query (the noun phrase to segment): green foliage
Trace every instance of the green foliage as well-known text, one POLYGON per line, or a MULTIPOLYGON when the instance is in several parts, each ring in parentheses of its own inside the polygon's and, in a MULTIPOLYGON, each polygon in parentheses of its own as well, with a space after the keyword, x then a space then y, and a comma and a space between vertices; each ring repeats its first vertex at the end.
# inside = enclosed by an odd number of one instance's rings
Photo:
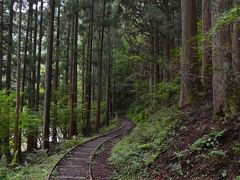
POLYGON ((155 90, 154 97, 157 101, 159 104, 163 105, 172 104, 176 103, 179 98, 180 86, 180 82, 179 78, 176 78, 174 82, 162 82, 158 83, 155 90))
POLYGON ((173 108, 164 108, 160 110, 152 115, 145 118, 143 116, 139 121, 138 114, 142 114, 143 108, 138 105, 135 109, 132 107, 130 112, 131 116, 137 124, 137 126, 131 134, 130 136, 120 142, 113 148, 111 157, 110 162, 117 166, 119 170, 115 175, 117 179, 141 179, 147 177, 147 169, 148 165, 154 162, 165 145, 167 136, 169 132, 174 126, 176 122, 177 117, 180 115, 178 110, 173 108))
POLYGON ((219 138, 223 136, 226 131, 227 130, 223 130, 219 131, 214 131, 196 140, 190 147, 191 150, 194 151, 199 151, 207 149, 216 148, 219 146, 219 138))
POLYGON ((226 152, 222 150, 213 150, 211 151, 210 151, 208 155, 213 158, 217 158, 224 159, 226 158, 226 152))
POLYGON ((8 131, 8 127, 13 128, 14 115, 15 109, 15 101, 14 103, 15 94, 13 93, 8 96, 5 91, 0 91, 0 125, 1 123, 0 130, 0 139, 2 139, 4 134, 8 131))
POLYGON ((230 9, 228 12, 224 13, 220 16, 219 17, 217 21, 209 33, 210 38, 211 37, 215 36, 217 32, 218 32, 224 27, 231 24, 234 20, 239 20, 240 12, 240 7, 238 6, 235 7, 230 9))

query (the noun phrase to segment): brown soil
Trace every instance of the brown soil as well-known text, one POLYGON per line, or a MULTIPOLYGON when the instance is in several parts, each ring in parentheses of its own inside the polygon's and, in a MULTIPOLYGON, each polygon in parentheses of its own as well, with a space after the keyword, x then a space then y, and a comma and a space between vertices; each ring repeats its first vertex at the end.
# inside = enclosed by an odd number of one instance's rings
POLYGON ((155 163, 149 167, 150 176, 149 179, 156 179, 156 180, 173 178, 174 179, 233 179, 238 175, 240 175, 240 154, 233 149, 237 141, 239 141, 240 123, 240 114, 230 118, 223 118, 216 120, 213 119, 212 114, 212 102, 208 98, 204 98, 191 104, 191 105, 183 109, 184 115, 173 131, 170 134, 168 139, 172 138, 165 149, 159 156, 159 157, 155 163), (189 147, 198 139, 207 134, 217 130, 226 130, 222 136, 216 140, 220 143, 217 147, 204 148, 199 151, 191 151, 189 147), (226 152, 224 157, 217 157, 219 156, 210 157, 209 154, 212 150, 220 150, 226 152))
POLYGON ((115 167, 108 162, 108 157, 109 159, 111 155, 111 151, 113 147, 117 142, 117 140, 114 140, 108 143, 104 144, 98 152, 98 153, 95 157, 94 161, 94 165, 92 169, 94 179, 101 180, 106 180, 111 179, 111 178, 113 174, 116 169, 115 167))

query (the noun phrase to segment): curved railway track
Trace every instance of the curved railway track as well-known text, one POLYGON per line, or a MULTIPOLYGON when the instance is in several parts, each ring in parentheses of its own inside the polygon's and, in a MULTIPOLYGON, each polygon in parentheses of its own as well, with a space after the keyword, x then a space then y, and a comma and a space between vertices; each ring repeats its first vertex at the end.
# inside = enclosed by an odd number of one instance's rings
POLYGON ((119 118, 122 122, 122 124, 119 128, 115 129, 110 132, 105 134, 89 140, 84 143, 79 145, 75 147, 63 156, 56 164, 51 171, 48 177, 47 176, 47 180, 80 180, 93 179, 92 174, 92 161, 94 156, 100 147, 104 144, 111 140, 120 136, 123 136, 127 134, 132 130, 134 126, 132 122, 129 121, 124 118, 119 118))

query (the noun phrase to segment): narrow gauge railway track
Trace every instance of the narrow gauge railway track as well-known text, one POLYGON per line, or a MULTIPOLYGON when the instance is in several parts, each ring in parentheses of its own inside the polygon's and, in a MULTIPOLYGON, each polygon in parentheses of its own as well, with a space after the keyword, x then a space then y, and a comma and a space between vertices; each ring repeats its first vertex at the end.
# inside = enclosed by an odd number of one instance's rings
POLYGON ((109 141, 118 137, 121 136, 128 134, 133 128, 134 127, 133 123, 129 121, 124 118, 119 118, 122 122, 122 124, 119 128, 115 129, 110 132, 105 134, 89 140, 84 143, 77 146, 72 149, 61 158, 56 164, 51 171, 48 177, 47 176, 47 180, 80 180, 93 179, 92 174, 92 161, 94 156, 98 150, 101 146, 109 141))

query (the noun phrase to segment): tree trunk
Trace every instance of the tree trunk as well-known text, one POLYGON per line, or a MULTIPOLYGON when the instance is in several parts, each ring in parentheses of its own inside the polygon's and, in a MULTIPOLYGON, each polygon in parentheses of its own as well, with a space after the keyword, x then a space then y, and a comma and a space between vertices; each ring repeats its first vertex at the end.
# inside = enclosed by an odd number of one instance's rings
POLYGON ((102 17, 102 21, 100 39, 100 53, 99 57, 98 72, 98 77, 97 90, 97 94, 96 111, 96 121, 95 128, 96 132, 99 132, 100 125, 101 113, 101 98, 102 92, 101 94, 102 88, 102 69, 103 51, 104 34, 104 30, 105 24, 104 26, 105 16, 105 10, 106 2, 107 1, 103 0, 102 17))
MULTIPOLYGON (((237 97, 235 101, 236 107, 238 112, 240 109, 240 91, 239 93, 240 85, 240 51, 239 53, 240 45, 240 32, 239 28, 240 22, 239 20, 235 20, 233 23, 232 32, 232 66, 234 81, 235 81, 234 85, 236 85, 236 88, 233 88, 233 91, 236 97, 237 97)), ((234 0, 234 4, 235 6, 239 6, 240 4, 240 0, 234 0)))
POLYGON ((181 72, 181 89, 179 105, 181 108, 189 104, 190 103, 193 96, 194 88, 194 84, 196 84, 196 78, 197 76, 196 71, 198 67, 196 65, 197 60, 195 55, 194 48, 196 48, 196 43, 193 38, 197 35, 197 28, 196 7, 195 0, 181 0, 182 22, 182 51, 181 72))
POLYGON ((85 120, 85 125, 83 134, 87 136, 91 135, 92 131, 91 124, 91 91, 92 69, 92 63, 93 39, 93 35, 94 17, 94 0, 92 0, 91 4, 91 8, 90 12, 91 16, 91 20, 89 24, 88 44, 87 60, 86 69, 86 79, 85 84, 86 82, 85 91, 85 104, 86 114, 84 118, 85 120))
MULTIPOLYGON (((13 49, 13 44, 12 40, 13 32, 13 10, 14 0, 11 0, 8 7, 9 11, 9 18, 8 35, 8 41, 7 58, 6 76, 6 86, 7 94, 10 94, 11 86, 11 68, 13 49)), ((6 122, 6 127, 3 137, 3 141, 1 151, 2 149, 2 154, 5 154, 9 159, 10 155, 9 143, 10 133, 10 122, 8 119, 6 122)))
POLYGON ((163 20, 164 26, 163 24, 164 30, 164 40, 163 55, 164 60, 163 75, 163 80, 165 81, 169 79, 168 74, 169 72, 167 71, 168 65, 169 60, 170 62, 170 28, 169 24, 170 20, 169 7, 168 2, 169 4, 169 0, 163 0, 163 6, 164 8, 163 17, 164 15, 163 20))
MULTIPOLYGON (((229 49, 230 43, 230 26, 226 26, 214 36, 212 40, 212 49, 213 53, 212 55, 213 77, 212 81, 213 89, 213 99, 214 113, 215 117, 219 116, 223 116, 227 109, 227 72, 229 71, 230 67, 229 49)), ((212 10, 212 25, 214 26, 220 14, 226 12, 228 9, 229 1, 227 0, 217 0, 213 1, 210 1, 213 3, 211 4, 212 10)))
POLYGON ((21 101, 20 94, 20 79, 21 75, 20 71, 21 65, 21 34, 22 16, 22 0, 19 0, 19 19, 18 36, 18 45, 17 62, 17 80, 16 97, 16 111, 15 118, 14 135, 14 149, 13 153, 16 158, 16 163, 19 163, 21 158, 20 157, 21 146, 20 137, 19 125, 20 107, 20 99, 21 101))
POLYGON ((159 70, 160 72, 159 61, 158 63, 159 59, 160 50, 159 43, 159 32, 156 20, 154 22, 154 62, 155 60, 154 67, 154 87, 156 87, 156 84, 159 82, 160 78, 160 74, 159 70))
POLYGON ((111 92, 111 67, 112 59, 111 59, 112 57, 111 52, 112 54, 111 47, 111 28, 109 24, 108 31, 108 62, 107 79, 107 86, 106 103, 106 114, 105 125, 108 126, 109 126, 109 124, 110 116, 109 118, 110 112, 110 104, 111 98, 110 100, 111 92))
POLYGON ((203 41, 202 46, 203 51, 202 58, 202 72, 201 81, 205 92, 208 93, 209 90, 211 90, 212 68, 212 64, 211 60, 212 54, 211 44, 208 39, 207 36, 208 33, 211 28, 211 1, 207 0, 202 0, 202 24, 203 41))
POLYGON ((7 59, 6 76, 6 87, 7 93, 10 93, 11 87, 11 72, 12 70, 11 65, 12 61, 13 47, 13 17, 14 13, 13 10, 14 0, 11 0, 9 4, 9 18, 8 35, 8 42, 7 59))
POLYGON ((41 67, 41 63, 42 55, 41 57, 42 49, 42 44, 43 28, 43 0, 41 0, 40 13, 40 18, 39 33, 39 37, 38 52, 37 69, 36 86, 36 98, 35 103, 36 103, 35 107, 36 105, 36 110, 39 111, 40 101, 40 83, 41 73, 40 75, 41 67))
MULTIPOLYGON (((34 110, 34 103, 33 99, 34 95, 33 79, 34 59, 34 52, 33 33, 34 28, 33 19, 33 1, 29 1, 31 2, 31 4, 29 8, 30 13, 29 32, 29 47, 28 45, 29 57, 27 66, 28 68, 28 78, 27 76, 28 83, 26 95, 27 95, 28 103, 28 107, 30 110, 34 110)), ((27 150, 28 152, 32 152, 34 148, 34 138, 35 130, 33 129, 28 129, 27 140, 27 150)))
POLYGON ((48 25, 48 38, 47 47, 46 66, 45 85, 45 92, 44 111, 44 121, 43 140, 43 148, 47 150, 49 149, 49 144, 50 118, 51 98, 51 93, 52 67, 53 50, 53 46, 54 26, 54 18, 55 4, 55 0, 49 0, 49 6, 48 25))
POLYGON ((24 105, 24 100, 25 94, 24 96, 25 90, 26 77, 27 69, 27 60, 28 54, 27 54, 29 50, 28 45, 29 47, 29 36, 30 28, 32 20, 32 5, 33 7, 32 1, 29 1, 29 2, 28 19, 26 33, 25 46, 24 51, 23 68, 23 72, 22 87, 21 86, 23 94, 21 100, 21 111, 24 105))
POLYGON ((61 6, 61 2, 62 1, 58 0, 58 6, 57 23, 57 29, 56 46, 56 55, 55 68, 54 85, 55 96, 54 99, 54 116, 55 114, 53 121, 53 126, 52 141, 53 143, 57 143, 57 123, 58 105, 58 99, 57 101, 58 96, 59 80, 59 65, 60 47, 60 24, 61 6))
POLYGON ((72 71, 71 75, 72 75, 71 93, 70 97, 71 95, 70 103, 71 101, 70 114, 70 121, 69 136, 70 138, 77 135, 77 114, 76 110, 77 106, 77 50, 78 32, 78 12, 75 12, 73 19, 73 32, 72 37, 73 35, 73 42, 72 40, 73 45, 72 60, 72 66, 71 71, 72 71))
POLYGON ((3 0, 0 0, 0 90, 4 89, 3 88, 2 80, 3 74, 2 67, 3 69, 3 0))

